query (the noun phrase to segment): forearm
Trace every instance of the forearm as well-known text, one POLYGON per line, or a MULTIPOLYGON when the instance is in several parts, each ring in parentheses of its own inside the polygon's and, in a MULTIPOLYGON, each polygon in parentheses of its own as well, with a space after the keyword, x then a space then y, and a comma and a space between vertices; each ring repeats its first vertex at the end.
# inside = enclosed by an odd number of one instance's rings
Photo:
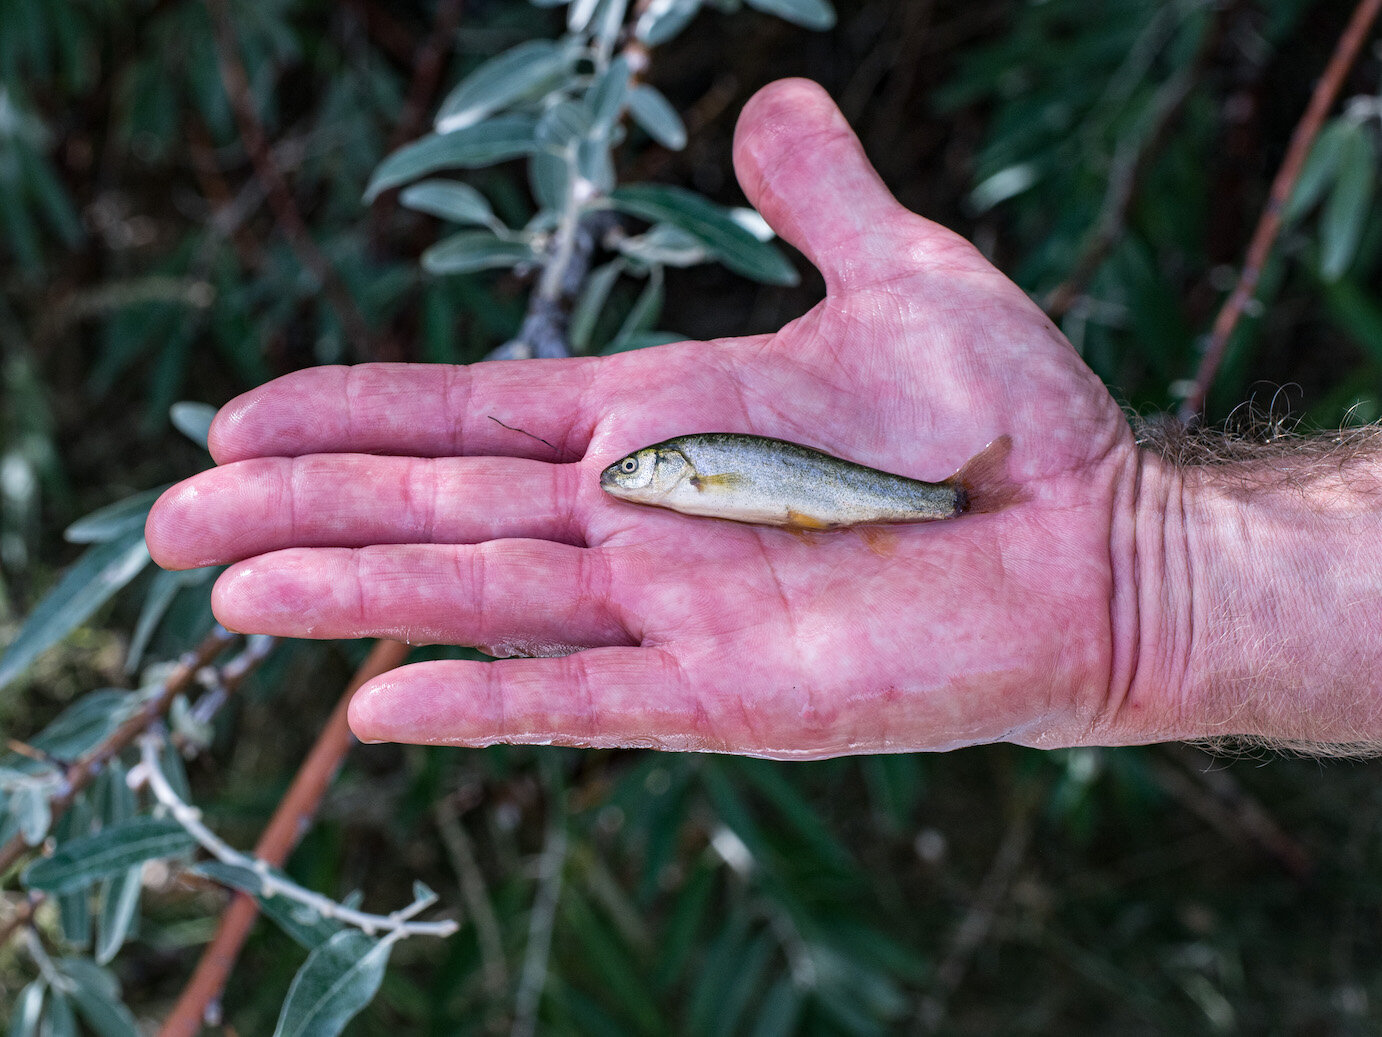
POLYGON ((1382 454, 1373 449, 1298 442, 1264 448, 1258 456, 1216 464, 1175 465, 1149 453, 1142 457, 1144 485, 1153 486, 1163 518, 1159 534, 1138 530, 1159 543, 1163 586, 1139 589, 1145 608, 1160 606, 1155 657, 1167 680, 1178 683, 1185 737, 1245 736, 1288 745, 1351 745, 1356 752, 1382 750, 1382 454))

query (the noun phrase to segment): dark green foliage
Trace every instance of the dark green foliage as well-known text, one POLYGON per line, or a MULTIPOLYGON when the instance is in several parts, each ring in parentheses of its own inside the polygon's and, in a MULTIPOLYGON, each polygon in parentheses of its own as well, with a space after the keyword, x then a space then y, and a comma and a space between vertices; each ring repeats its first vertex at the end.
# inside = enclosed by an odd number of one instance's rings
MULTIPOLYGON (((127 751, 55 823, 47 805, 61 773, 141 705, 122 667, 175 658, 210 629, 210 572, 143 575, 138 532, 156 487, 205 465, 206 410, 168 409, 183 397, 218 403, 269 378, 319 361, 475 362, 518 333, 544 252, 566 213, 620 219, 574 296, 573 351, 612 352, 679 338, 771 331, 815 302, 820 284, 731 215, 743 199, 729 180, 732 116, 755 87, 782 74, 814 75, 838 98, 891 187, 917 208, 975 238, 1036 299, 1045 301, 1100 246, 1061 326, 1122 400, 1153 409, 1174 404, 1261 209, 1268 182, 1347 11, 1342 5, 1127 2, 842 2, 834 32, 812 36, 761 13, 824 29, 837 13, 821 0, 651 4, 632 32, 657 50, 645 83, 615 57, 622 3, 467 3, 432 83, 413 98, 439 5, 232 0, 225 10, 257 120, 299 229, 285 215, 222 79, 211 6, 192 0, 0 0, 0 678, 0 730, 29 749, 0 757, 0 837, 56 847, 0 881, 52 894, 39 919, 41 963, 18 938, 0 952, 0 1017, 14 1034, 128 1034, 182 985, 227 886, 261 893, 262 875, 210 860, 191 869, 200 886, 144 880, 144 859, 185 857, 189 838, 124 781, 137 760, 127 751)), ((425 878, 461 929, 447 940, 380 941, 274 896, 222 1003, 238 1032, 334 1032, 375 993, 348 1033, 509 1033, 525 963, 541 949, 547 965, 534 1021, 538 1033, 723 1034, 1370 1032, 1381 997, 1375 767, 1226 764, 1235 801, 1192 754, 1147 748, 1041 754, 1010 748, 794 765, 669 754, 359 747, 283 878, 387 912, 425 878), (548 944, 533 935, 545 860, 560 881, 548 944)), ((1211 420, 1256 390, 1293 382, 1308 419, 1323 425, 1382 414, 1382 305, 1378 297, 1376 54, 1351 79, 1285 212, 1285 231, 1211 395, 1211 420)), ((169 718, 192 760, 165 743, 159 768, 226 841, 250 847, 363 650, 350 645, 281 649, 217 712, 198 686, 169 718)))

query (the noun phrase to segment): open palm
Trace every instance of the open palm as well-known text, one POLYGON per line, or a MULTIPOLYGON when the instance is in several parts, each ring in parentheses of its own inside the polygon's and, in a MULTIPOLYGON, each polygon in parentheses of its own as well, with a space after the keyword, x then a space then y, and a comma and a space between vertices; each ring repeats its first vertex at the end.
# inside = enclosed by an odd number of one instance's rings
POLYGON ((352 723, 362 738, 467 744, 507 741, 702 749, 790 757, 933 748, 1004 739, 1039 745, 1141 741, 1158 735, 1171 706, 1132 684, 1136 639, 1129 520, 1140 461, 1127 424, 1107 391, 1038 309, 961 238, 900 208, 880 183, 834 105, 814 84, 788 80, 765 89, 745 108, 736 137, 735 166, 750 201, 824 273, 828 298, 773 336, 681 344, 603 358, 482 364, 466 368, 386 364, 304 371, 269 384, 227 405, 212 428, 211 449, 222 466, 171 489, 151 515, 148 540, 158 562, 173 568, 236 561, 215 588, 216 614, 232 629, 309 637, 379 636, 480 646, 503 661, 415 663, 366 685, 352 706, 352 723), (681 433, 740 431, 797 441, 867 465, 928 480, 943 479, 1000 434, 1012 436, 1008 475, 1023 500, 999 512, 937 523, 803 535, 637 507, 608 498, 597 485, 600 469, 631 450, 681 433))

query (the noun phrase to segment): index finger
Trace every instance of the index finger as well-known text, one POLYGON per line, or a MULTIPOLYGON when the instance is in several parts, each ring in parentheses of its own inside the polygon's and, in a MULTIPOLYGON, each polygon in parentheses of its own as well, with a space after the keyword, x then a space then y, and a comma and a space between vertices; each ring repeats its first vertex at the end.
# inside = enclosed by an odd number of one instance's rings
POLYGON ((209 431, 209 448, 218 465, 262 456, 297 456, 319 453, 367 453, 433 457, 483 454, 532 458, 549 461, 577 459, 584 454, 598 416, 585 402, 600 359, 591 357, 549 360, 495 361, 466 366, 383 363, 311 368, 286 375, 237 397, 219 411, 209 431))

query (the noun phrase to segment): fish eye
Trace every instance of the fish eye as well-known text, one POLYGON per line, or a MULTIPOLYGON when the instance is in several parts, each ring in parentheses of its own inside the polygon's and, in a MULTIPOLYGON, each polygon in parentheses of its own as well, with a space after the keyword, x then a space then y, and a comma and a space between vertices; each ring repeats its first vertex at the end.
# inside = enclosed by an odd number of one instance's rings
POLYGON ((639 468, 639 463, 635 457, 630 456, 622 460, 619 465, 620 470, 625 473, 630 474, 634 473, 639 468))

